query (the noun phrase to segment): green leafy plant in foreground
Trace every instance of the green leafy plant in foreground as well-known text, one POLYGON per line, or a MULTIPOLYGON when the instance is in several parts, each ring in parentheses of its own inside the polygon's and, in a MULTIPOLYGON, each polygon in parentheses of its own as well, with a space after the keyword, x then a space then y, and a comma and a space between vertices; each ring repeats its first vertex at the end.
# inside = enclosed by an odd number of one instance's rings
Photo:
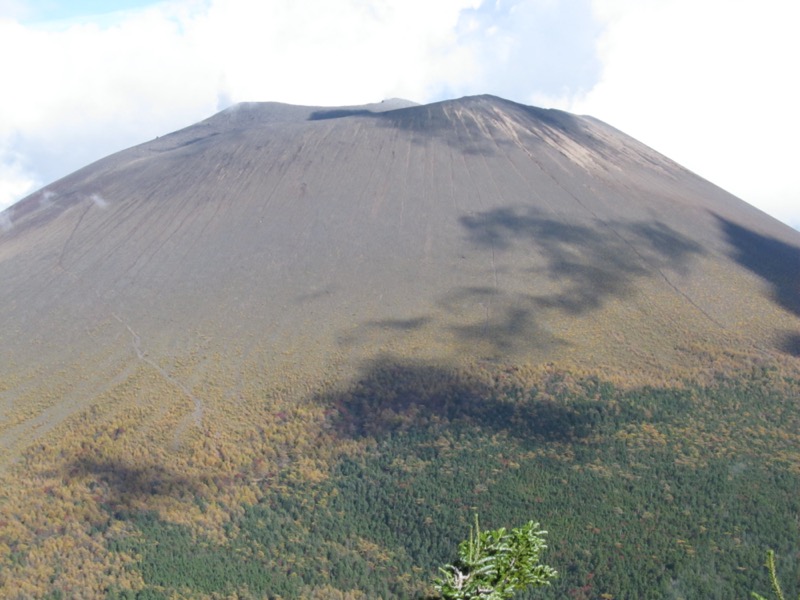
MULTIPOLYGON (((768 550, 766 566, 769 572, 772 588, 775 595, 778 600, 786 600, 784 595, 778 579, 775 564, 774 550, 768 550)), ((752 591, 752 596, 757 600, 766 600, 768 599, 752 591)), ((800 600, 800 595, 798 595, 798 600, 800 600)))
POLYGON ((539 563, 540 554, 546 547, 543 537, 547 532, 539 529, 539 523, 530 521, 525 526, 508 531, 504 528, 481 532, 476 514, 474 529, 470 529, 470 538, 459 545, 459 557, 457 561, 440 569, 443 576, 435 580, 434 585, 442 600, 502 600, 510 598, 517 592, 526 588, 549 585, 549 580, 557 576, 557 572, 550 567, 539 563))

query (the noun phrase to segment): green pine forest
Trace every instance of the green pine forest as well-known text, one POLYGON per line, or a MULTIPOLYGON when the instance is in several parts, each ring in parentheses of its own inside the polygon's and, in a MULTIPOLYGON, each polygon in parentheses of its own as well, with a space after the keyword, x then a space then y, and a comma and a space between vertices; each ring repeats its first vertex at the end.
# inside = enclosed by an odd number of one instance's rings
MULTIPOLYGON (((426 597, 439 566, 451 561, 477 512, 484 527, 514 526, 534 519, 549 531, 542 561, 560 572, 553 584, 517 597, 578 599, 747 598, 751 591, 769 591, 769 577, 763 565, 766 549, 773 549, 788 598, 796 595, 800 574, 800 378, 768 364, 660 386, 617 386, 599 377, 552 369, 532 378, 516 377, 513 366, 482 376, 410 364, 381 364, 348 389, 318 394, 306 418, 319 420, 316 430, 299 428, 277 456, 258 457, 241 433, 213 450, 217 455, 238 448, 242 458, 228 459, 227 475, 198 463, 203 453, 184 449, 199 471, 213 474, 195 481, 178 477, 166 453, 161 466, 133 467, 138 459, 125 454, 125 425, 110 431, 108 422, 90 443, 81 427, 77 461, 69 448, 40 449, 26 457, 29 486, 45 486, 14 508, 9 492, 2 497, 5 529, 0 534, 0 580, 7 597, 69 598, 81 586, 98 586, 99 596, 111 599, 224 598, 400 599, 426 597), (75 518, 59 525, 40 520, 56 507, 75 518), (60 488, 46 487, 53 476, 60 488), (63 471, 52 474, 60 459, 63 471)), ((86 415, 86 423, 103 422, 102 410, 86 415)), ((302 415, 281 414, 284 425, 302 415)))

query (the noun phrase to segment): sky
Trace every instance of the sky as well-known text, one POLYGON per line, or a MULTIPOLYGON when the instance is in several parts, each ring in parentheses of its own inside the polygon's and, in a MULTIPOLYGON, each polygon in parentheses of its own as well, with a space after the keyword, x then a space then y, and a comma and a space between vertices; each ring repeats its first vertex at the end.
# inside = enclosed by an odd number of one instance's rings
POLYGON ((592 115, 616 127, 794 228, 800 229, 800 75, 800 3, 795 0, 169 0, 0 0, 0 210, 98 158, 192 124, 239 101, 273 101, 328 106, 363 104, 397 96, 422 103, 488 92, 521 103, 592 115))

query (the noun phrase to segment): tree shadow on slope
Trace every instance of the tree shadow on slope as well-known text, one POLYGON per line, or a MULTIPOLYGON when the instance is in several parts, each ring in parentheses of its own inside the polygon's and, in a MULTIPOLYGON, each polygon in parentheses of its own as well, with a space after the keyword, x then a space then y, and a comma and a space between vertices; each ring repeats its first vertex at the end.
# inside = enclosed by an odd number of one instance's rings
POLYGON ((800 333, 785 332, 780 341, 780 349, 788 354, 798 357, 800 357, 800 333))
POLYGON ((501 208, 461 218, 461 222, 472 242, 494 253, 503 253, 518 247, 532 251, 544 259, 543 274, 536 270, 530 275, 545 277, 560 288, 556 292, 531 297, 535 304, 544 308, 558 308, 571 315, 577 315, 599 308, 611 297, 626 297, 632 293, 636 279, 651 277, 664 277, 663 268, 684 273, 692 256, 704 253, 699 244, 660 222, 641 222, 601 221, 591 225, 568 223, 545 216, 533 208, 501 208))
POLYGON ((740 264, 769 283, 772 287, 774 301, 783 308, 800 317, 800 248, 774 238, 762 235, 740 225, 727 220, 719 215, 715 215, 734 250, 732 257, 740 264))
MULTIPOLYGON (((489 434, 500 433, 511 435, 522 443, 535 445, 552 442, 570 443, 589 437, 600 423, 621 417, 613 412, 608 400, 613 392, 612 387, 593 379, 575 381, 558 372, 543 377, 537 387, 524 388, 514 379, 515 367, 505 369, 492 366, 490 371, 478 366, 469 370, 453 369, 428 363, 384 357, 369 362, 358 378, 346 388, 319 395, 316 400, 332 408, 331 425, 338 436, 355 439, 372 438, 377 439, 414 430, 448 427, 454 424, 477 428, 489 434)), ((623 416, 631 420, 645 419, 643 414, 623 416)))
POLYGON ((539 317, 544 305, 529 294, 499 290, 494 288, 469 286, 452 289, 436 303, 450 317, 444 326, 447 332, 454 335, 460 345, 473 348, 484 347, 491 350, 490 356, 508 357, 532 351, 541 352, 548 352, 570 343, 546 328, 539 317), (484 318, 466 322, 453 316, 459 313, 459 306, 474 305, 483 307, 485 314, 484 318))
POLYGON ((376 335, 383 335, 395 340, 408 336, 423 334, 435 336, 438 342, 447 345, 450 351, 462 355, 476 356, 486 360, 503 360, 533 352, 540 353, 553 351, 570 343, 545 328, 537 319, 537 311, 528 298, 483 287, 461 287, 452 290, 435 302, 442 311, 403 319, 387 319, 369 320, 356 326, 337 339, 340 345, 350 348, 362 347, 374 340, 376 335), (486 316, 480 317, 475 309, 467 318, 461 313, 464 305, 481 308, 486 316))
POLYGON ((184 476, 159 465, 132 466, 123 461, 111 459, 79 458, 68 464, 65 471, 67 477, 74 480, 83 480, 96 495, 99 502, 114 512, 122 512, 153 509, 152 502, 165 498, 194 500, 202 495, 202 482, 184 476))
MULTIPOLYGON (((341 343, 353 346, 367 342, 376 331, 384 330, 391 335, 405 335, 426 330, 444 340, 452 336, 456 348, 473 356, 507 358, 517 355, 545 354, 575 343, 575 339, 562 336, 560 324, 601 309, 611 300, 634 297, 640 290, 639 284, 647 279, 665 285, 665 293, 677 293, 679 303, 685 299, 671 278, 688 272, 693 259, 706 252, 700 244, 659 221, 597 221, 581 224, 560 220, 531 207, 504 207, 461 217, 460 222, 466 233, 466 252, 473 253, 469 267, 485 265, 481 277, 486 284, 453 286, 433 299, 438 310, 365 322, 341 339, 341 343), (476 260, 472 250, 477 249, 483 256, 476 260)), ((474 282, 475 276, 466 267, 463 272, 474 282)))
MULTIPOLYGON (((731 255, 736 262, 768 282, 772 289, 772 299, 778 306, 800 317, 800 248, 774 238, 762 235, 742 226, 715 215, 734 250, 731 255)), ((800 332, 784 332, 778 346, 780 350, 794 356, 800 356, 800 332)))

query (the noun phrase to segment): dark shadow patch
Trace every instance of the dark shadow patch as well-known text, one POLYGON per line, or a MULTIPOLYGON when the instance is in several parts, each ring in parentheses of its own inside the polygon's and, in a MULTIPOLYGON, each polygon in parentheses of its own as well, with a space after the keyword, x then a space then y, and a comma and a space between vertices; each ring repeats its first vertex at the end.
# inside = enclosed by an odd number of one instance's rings
POLYGON ((201 495, 200 483, 184 476, 173 472, 159 465, 132 466, 118 460, 86 458, 80 458, 66 466, 66 475, 71 479, 83 479, 97 496, 99 501, 114 511, 119 511, 136 509, 144 503, 159 497, 184 498, 197 498, 201 495))
POLYGON ((771 237, 760 234, 715 214, 715 216, 733 249, 731 256, 738 263, 766 281, 772 286, 773 298, 778 305, 800 317, 800 248, 771 237))
MULTIPOLYGON (((714 214, 733 249, 731 256, 736 262, 761 278, 771 286, 772 299, 776 305, 800 317, 800 248, 769 236, 765 236, 724 218, 714 214)), ((800 333, 785 332, 777 345, 778 349, 793 356, 800 356, 800 333)))
MULTIPOLYGON (((448 427, 455 424, 478 428, 488 433, 502 433, 514 436, 517 440, 534 445, 553 442, 576 442, 592 434, 594 425, 602 419, 601 413, 610 409, 600 383, 592 380, 585 383, 578 393, 567 391, 568 386, 561 375, 545 378, 541 387, 524 390, 515 385, 502 383, 502 376, 489 376, 487 371, 480 373, 453 370, 430 364, 385 357, 370 362, 355 381, 345 389, 319 395, 315 400, 332 407, 332 427, 341 437, 358 439, 369 438, 379 439, 404 432, 429 428, 448 427)), ((502 373, 502 369, 492 369, 493 373, 502 373)))
POLYGON ((368 326, 378 328, 386 328, 401 331, 411 331, 419 329, 427 325, 432 320, 428 317, 417 317, 419 318, 401 319, 388 319, 372 321, 368 323, 368 326))
POLYGON ((186 139, 189 134, 186 130, 180 130, 163 136, 154 140, 147 146, 147 151, 155 153, 165 153, 180 149, 185 148, 211 140, 223 132, 217 131, 212 131, 208 132, 208 128, 198 124, 192 133, 204 133, 186 139))
POLYGON ((634 291, 634 283, 638 278, 663 276, 662 269, 684 271, 692 257, 704 253, 700 245, 660 222, 641 222, 599 221, 591 226, 563 222, 546 216, 533 208, 501 208, 461 218, 461 224, 466 229, 469 240, 493 253, 501 253, 498 263, 502 264, 502 253, 518 249, 533 252, 544 259, 543 272, 535 271, 533 277, 544 276, 558 287, 557 292, 530 297, 533 304, 542 308, 557 308, 573 316, 600 308, 609 297, 629 297, 634 291))
POLYGON ((339 338, 340 345, 356 346, 374 340, 373 333, 379 330, 389 330, 402 334, 427 329, 441 341, 452 342, 454 349, 487 359, 517 354, 530 356, 531 352, 551 352, 571 342, 561 334, 563 318, 582 316, 602 309, 610 300, 634 298, 644 280, 655 280, 662 288, 660 293, 675 293, 681 302, 690 302, 671 281, 671 274, 688 272, 694 258, 705 252, 700 244, 659 221, 621 221, 599 220, 570 223, 531 207, 504 207, 460 217, 460 223, 465 231, 466 245, 474 263, 482 266, 478 280, 495 285, 456 285, 437 293, 434 299, 437 309, 427 316, 367 321, 339 338))
POLYGON ((488 155, 497 153, 499 145, 512 144, 498 111, 511 115, 528 132, 527 141, 532 144, 543 141, 542 136, 550 137, 553 130, 591 146, 598 150, 605 150, 605 144, 587 133, 587 125, 581 118, 566 112, 523 105, 490 95, 480 95, 422 105, 405 107, 384 111, 340 108, 314 111, 308 118, 312 121, 352 117, 373 117, 379 125, 418 134, 412 139, 424 144, 433 136, 465 154, 488 155))
POLYGON ((328 287, 328 288, 302 294, 296 297, 295 300, 298 303, 304 303, 313 302, 317 300, 328 298, 334 294, 337 288, 332 288, 328 287))
POLYGON ((800 333, 786 333, 780 341, 779 344, 779 349, 786 353, 796 357, 800 357, 800 333))
POLYGON ((209 139, 219 135, 219 132, 212 132, 210 134, 193 138, 179 144, 175 147, 186 147, 209 139))
POLYGON ((334 119, 356 116, 376 116, 380 114, 364 109, 333 109, 329 110, 321 110, 312 112, 308 120, 312 121, 334 119))
POLYGON ((453 325, 449 329, 464 341, 489 342, 495 350, 504 353, 513 352, 526 344, 531 344, 537 347, 543 347, 550 343, 555 343, 551 336, 545 333, 537 326, 532 309, 516 306, 511 306, 495 311, 495 315, 483 322, 464 325, 453 325))
MULTIPOLYGON (((670 268, 680 270, 686 263, 685 259, 689 256, 702 253, 701 247, 695 242, 684 236, 660 222, 640 222, 622 226, 631 232, 636 240, 644 241, 646 245, 655 255, 660 257, 669 264, 670 268)), ((617 225, 612 223, 611 227, 617 225)))
MULTIPOLYGON (((546 109, 522 104, 491 95, 484 94, 420 105, 383 109, 378 105, 377 110, 363 107, 342 107, 314 110, 306 119, 313 121, 358 117, 373 118, 379 126, 410 132, 413 143, 426 144, 435 138, 463 154, 487 156, 502 153, 504 147, 522 146, 535 152, 546 146, 549 155, 560 161, 569 155, 569 150, 562 145, 566 139, 590 151, 596 157, 617 165, 622 158, 618 149, 610 146, 600 130, 607 130, 607 124, 591 117, 580 116, 556 109, 546 109), (514 122, 513 133, 509 127, 510 122, 514 122)), ((654 168, 664 171, 665 164, 658 159, 644 156, 644 160, 651 162, 654 168)))
POLYGON ((506 293, 493 288, 474 286, 455 288, 437 303, 446 314, 451 316, 443 325, 446 330, 455 335, 460 342, 474 348, 476 344, 488 344, 494 352, 504 356, 518 352, 524 352, 532 350, 552 350, 566 342, 549 331, 545 330, 537 320, 537 312, 542 308, 535 299, 528 295, 506 293), (455 316, 464 306, 481 307, 485 314, 484 318, 464 323, 455 316))

